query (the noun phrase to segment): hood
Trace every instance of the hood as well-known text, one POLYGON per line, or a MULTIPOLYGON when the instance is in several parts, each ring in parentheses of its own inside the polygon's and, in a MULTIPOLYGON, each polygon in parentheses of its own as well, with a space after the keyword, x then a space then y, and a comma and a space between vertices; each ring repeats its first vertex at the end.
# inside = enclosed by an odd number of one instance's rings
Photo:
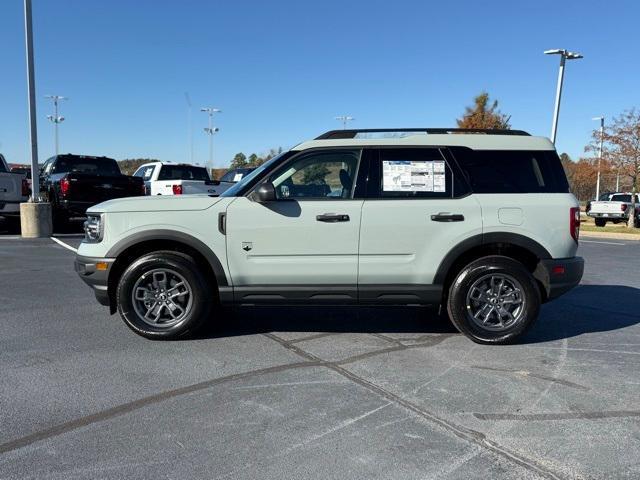
POLYGON ((154 196, 129 197, 110 200, 91 207, 86 211, 89 213, 131 212, 183 211, 205 210, 220 201, 221 197, 212 197, 203 193, 202 195, 184 195, 164 196, 160 195, 154 196))

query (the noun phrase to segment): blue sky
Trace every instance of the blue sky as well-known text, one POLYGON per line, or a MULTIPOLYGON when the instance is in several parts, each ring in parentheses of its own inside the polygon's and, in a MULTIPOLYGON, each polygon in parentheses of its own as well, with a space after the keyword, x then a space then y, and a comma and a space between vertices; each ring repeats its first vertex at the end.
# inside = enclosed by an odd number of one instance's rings
MULTIPOLYGON (((539 135, 549 136, 559 58, 542 55, 544 49, 565 48, 583 53, 585 58, 567 64, 557 147, 575 157, 581 155, 597 115, 610 117, 640 103, 640 38, 637 32, 640 4, 634 1, 458 1, 454 2, 402 1, 266 1, 33 0, 40 156, 41 162, 54 152, 53 127, 46 119, 52 108, 44 94, 60 94, 71 98, 62 104, 61 151, 126 158, 149 157, 178 161, 189 160, 186 91, 193 102, 193 136, 196 162, 207 160, 206 116, 198 108, 209 104, 224 110, 215 120, 220 131, 214 139, 215 166, 226 165, 237 151, 261 153, 278 146, 286 148, 340 125, 332 118, 343 113, 356 117, 353 127, 455 126, 455 119, 481 90, 487 90, 511 117, 512 126, 539 135)), ((0 150, 10 162, 29 162, 22 0, 0 1, 0 150)))

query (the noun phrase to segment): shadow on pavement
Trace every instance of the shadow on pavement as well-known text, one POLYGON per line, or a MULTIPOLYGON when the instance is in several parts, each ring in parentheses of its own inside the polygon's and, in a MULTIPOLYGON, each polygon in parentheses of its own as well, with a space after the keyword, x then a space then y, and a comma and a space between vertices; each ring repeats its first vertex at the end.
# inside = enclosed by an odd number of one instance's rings
MULTIPOLYGON (((421 333, 446 334, 457 333, 455 327, 446 319, 441 318, 435 309, 422 307, 302 307, 265 307, 224 308, 222 314, 224 320, 203 331, 196 338, 204 338, 247 335, 269 332, 300 332, 365 333, 421 333)), ((618 330, 640 323, 640 290, 632 287, 607 285, 581 285, 580 287, 560 298, 543 306, 539 319, 520 343, 527 344, 559 340, 589 333, 618 330)))
POLYGON ((545 305, 537 322, 521 343, 534 343, 551 341, 574 337, 584 334, 619 330, 640 323, 640 289, 619 285, 582 285, 562 297, 545 305))

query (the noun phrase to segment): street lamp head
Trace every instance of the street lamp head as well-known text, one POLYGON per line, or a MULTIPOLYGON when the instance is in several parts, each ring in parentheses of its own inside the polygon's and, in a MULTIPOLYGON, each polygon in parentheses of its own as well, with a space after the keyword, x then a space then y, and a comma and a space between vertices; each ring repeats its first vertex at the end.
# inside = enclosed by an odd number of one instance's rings
POLYGON ((551 55, 557 54, 561 55, 566 59, 570 60, 583 58, 582 54, 576 52, 572 52, 565 49, 552 49, 550 50, 546 50, 545 49, 544 54, 551 55))
POLYGON ((592 117, 592 120, 595 120, 593 121, 597 120, 601 121, 604 120, 604 116, 599 116, 597 117, 592 117))

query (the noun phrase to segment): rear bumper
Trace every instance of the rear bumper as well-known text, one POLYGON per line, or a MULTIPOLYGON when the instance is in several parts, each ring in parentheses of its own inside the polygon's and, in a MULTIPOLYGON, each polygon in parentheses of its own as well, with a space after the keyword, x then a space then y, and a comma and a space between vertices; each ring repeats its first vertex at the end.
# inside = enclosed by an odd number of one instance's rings
POLYGON ((75 270, 83 281, 93 289, 98 302, 103 305, 110 306, 110 300, 108 290, 108 278, 115 259, 105 258, 88 257, 77 255, 75 261, 75 270), (98 263, 107 265, 107 269, 98 269, 98 263))
POLYGON ((615 212, 607 213, 593 212, 589 212, 588 211, 587 216, 594 218, 618 219, 626 219, 627 217, 626 213, 624 212, 615 212))
POLYGON ((69 215, 86 216, 86 210, 99 202, 76 201, 70 200, 60 200, 59 205, 60 209, 64 211, 69 215))
POLYGON ((551 300, 560 296, 578 285, 583 275, 584 267, 584 259, 581 257, 571 257, 573 258, 555 259, 544 259, 539 262, 534 273, 534 277, 539 280, 545 290, 546 300, 551 300))
POLYGON ((20 216, 20 205, 23 201, 22 200, 18 201, 6 201, 0 200, 0 216, 20 216))

